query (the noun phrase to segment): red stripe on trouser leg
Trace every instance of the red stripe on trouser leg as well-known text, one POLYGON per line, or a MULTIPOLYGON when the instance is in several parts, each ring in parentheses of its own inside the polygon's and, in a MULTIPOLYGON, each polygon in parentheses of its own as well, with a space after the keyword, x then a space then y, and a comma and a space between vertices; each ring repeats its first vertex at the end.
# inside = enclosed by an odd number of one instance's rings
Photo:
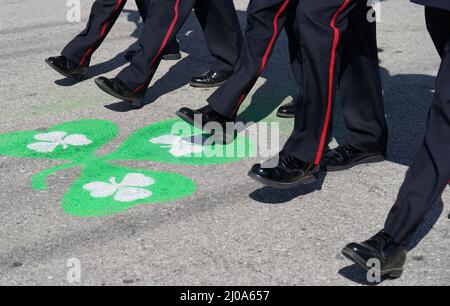
MULTIPOLYGON (((180 0, 176 0, 175 6, 174 9, 175 15, 173 20, 165 36, 162 44, 156 55, 152 60, 149 65, 148 68, 149 71, 162 54, 169 40, 178 21, 179 17, 179 4, 180 0)), ((145 83, 138 87, 134 90, 134 94, 140 91, 144 88, 145 84, 145 83)))
MULTIPOLYGON (((266 66, 271 52, 275 44, 278 33, 278 23, 279 17, 283 14, 287 7, 290 1, 291 0, 286 0, 283 4, 282 6, 275 16, 273 25, 274 29, 274 31, 267 49, 263 57, 263 59, 260 68, 258 72, 257 79, 261 75, 266 66)), ((233 112, 233 115, 235 115, 244 101, 248 93, 243 93, 235 108, 233 112)), ((251 87, 253 87, 255 83, 253 83, 251 87)))
POLYGON ((328 131, 332 109, 334 94, 333 90, 334 88, 334 78, 336 62, 336 54, 340 39, 340 30, 336 26, 336 21, 339 16, 351 2, 351 0, 345 0, 344 4, 340 7, 332 19, 330 25, 334 32, 334 37, 331 55, 330 67, 329 72, 329 77, 328 98, 326 114, 325 119, 318 150, 315 161, 315 165, 319 165, 321 161, 324 149, 328 131))
MULTIPOLYGON (((114 16, 117 12, 119 10, 121 3, 122 5, 123 0, 118 0, 118 1, 114 10, 113 14, 109 16, 103 25, 101 29, 99 37, 96 43, 104 38, 111 16, 114 16)), ((91 55, 93 48, 94 47, 92 47, 88 49, 88 50, 82 58, 79 64, 80 66, 84 64, 87 58, 91 55)))

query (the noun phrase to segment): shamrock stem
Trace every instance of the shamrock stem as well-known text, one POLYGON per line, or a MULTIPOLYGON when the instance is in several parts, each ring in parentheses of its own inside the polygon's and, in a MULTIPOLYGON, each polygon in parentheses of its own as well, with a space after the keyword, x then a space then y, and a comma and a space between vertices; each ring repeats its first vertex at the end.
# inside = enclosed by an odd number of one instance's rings
POLYGON ((61 164, 45 170, 33 176, 31 180, 31 184, 33 189, 36 190, 46 190, 48 187, 46 180, 48 176, 56 172, 66 169, 78 166, 78 163, 69 163, 65 164, 61 164))

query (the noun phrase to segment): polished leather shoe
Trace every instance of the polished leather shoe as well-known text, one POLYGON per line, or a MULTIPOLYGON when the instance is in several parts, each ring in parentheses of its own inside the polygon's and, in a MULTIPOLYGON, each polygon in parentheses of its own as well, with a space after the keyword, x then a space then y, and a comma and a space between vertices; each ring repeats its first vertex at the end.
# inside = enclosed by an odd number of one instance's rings
POLYGON ((206 133, 214 136, 216 142, 223 144, 229 144, 233 142, 237 134, 235 127, 235 119, 228 118, 214 111, 209 105, 202 108, 195 110, 188 108, 182 108, 176 113, 178 117, 190 124, 202 130, 206 133))
POLYGON ((325 160, 327 171, 340 171, 347 170, 353 167, 358 165, 372 163, 381 162, 385 160, 384 154, 380 153, 373 153, 363 152, 347 144, 338 146, 338 147, 330 150, 326 153, 325 160))
POLYGON ((277 116, 281 118, 294 118, 295 116, 295 114, 297 102, 294 98, 292 101, 280 107, 277 112, 277 116))
POLYGON ((203 88, 219 87, 220 86, 226 82, 230 76, 231 75, 216 72, 212 71, 208 71, 203 74, 199 76, 196 76, 192 78, 190 84, 192 87, 203 88))
POLYGON ((50 57, 44 61, 48 64, 48 65, 61 74, 66 77, 71 78, 78 80, 82 80, 87 69, 87 67, 82 66, 75 62, 70 60, 63 55, 55 57, 50 57))
MULTIPOLYGON (((274 167, 268 168, 270 167, 260 164, 254 165, 248 175, 255 180, 265 185, 278 189, 289 189, 301 185, 311 184, 317 181, 317 176, 320 171, 320 167, 313 164, 302 161, 284 152, 281 152, 278 157, 278 164, 274 167)), ((269 161, 270 163, 273 159, 269 161)))
POLYGON ((130 103, 133 108, 138 108, 142 107, 142 100, 144 99, 144 95, 140 93, 135 93, 128 88, 123 82, 116 78, 110 79, 104 77, 100 77, 95 80, 96 85, 103 91, 108 94, 114 97, 130 103))
MULTIPOLYGON (((162 59, 168 61, 180 60, 182 57, 178 41, 175 43, 173 43, 166 47, 162 56, 162 59)), ((124 56, 125 60, 130 61, 131 61, 136 54, 138 50, 130 50, 129 52, 128 50, 124 56)))
POLYGON ((373 269, 372 263, 368 261, 375 259, 379 260, 380 266, 380 270, 379 272, 381 277, 398 278, 402 275, 407 256, 407 250, 403 245, 394 243, 393 237, 382 231, 370 239, 362 243, 351 243, 342 250, 343 255, 367 271, 373 269))

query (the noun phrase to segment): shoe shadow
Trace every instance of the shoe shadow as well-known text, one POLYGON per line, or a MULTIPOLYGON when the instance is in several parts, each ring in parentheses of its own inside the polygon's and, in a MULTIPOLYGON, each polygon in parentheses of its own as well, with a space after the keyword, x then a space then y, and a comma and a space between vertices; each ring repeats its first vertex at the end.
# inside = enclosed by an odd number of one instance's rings
MULTIPOLYGON (((185 86, 189 83, 190 78, 192 74, 191 70, 188 68, 192 65, 189 62, 189 55, 180 60, 173 66, 169 70, 163 77, 155 82, 148 90, 145 98, 140 109, 144 108, 157 100, 161 97, 178 89, 185 86)), ((120 101, 103 106, 106 108, 113 111, 118 112, 125 112, 137 110, 137 108, 131 108, 129 103, 125 101, 120 101)))
POLYGON ((381 282, 371 282, 368 280, 367 273, 369 273, 356 264, 352 264, 354 265, 351 265, 341 269, 338 273, 338 274, 355 283, 366 286, 378 286, 382 284, 383 282, 391 280, 390 278, 386 277, 381 278, 381 282))
POLYGON ((117 102, 106 105, 104 105, 105 108, 115 112, 122 113, 130 112, 133 111, 137 111, 141 109, 143 107, 134 107, 129 103, 125 101, 119 101, 121 102, 117 102))
MULTIPOLYGON (((419 243, 427 236, 439 219, 443 211, 444 206, 442 200, 441 200, 432 206, 432 207, 427 213, 425 217, 423 222, 418 226, 416 230, 405 242, 408 252, 409 252, 416 248, 419 243)), ((341 269, 338 273, 342 276, 351 281, 362 285, 373 286, 378 285, 387 280, 391 280, 388 278, 384 278, 381 283, 372 283, 367 280, 367 272, 356 264, 341 269)))
POLYGON ((314 183, 306 185, 302 185, 291 189, 285 190, 276 189, 274 188, 265 186, 251 193, 249 197, 255 201, 265 204, 275 204, 273 205, 283 204, 287 203, 297 198, 314 192, 322 189, 322 186, 324 182, 326 175, 325 173, 321 173, 318 178, 318 180, 314 183))

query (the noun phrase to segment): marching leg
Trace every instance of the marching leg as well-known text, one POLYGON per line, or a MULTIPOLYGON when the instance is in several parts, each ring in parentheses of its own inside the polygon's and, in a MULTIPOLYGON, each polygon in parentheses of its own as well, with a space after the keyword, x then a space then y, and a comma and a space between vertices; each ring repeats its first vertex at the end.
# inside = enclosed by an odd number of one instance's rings
POLYGON ((371 22, 367 18, 368 13, 371 8, 364 1, 359 3, 349 16, 349 22, 347 31, 342 39, 342 55, 341 74, 339 84, 339 93, 341 97, 342 110, 347 130, 345 143, 326 153, 326 163, 328 171, 340 171, 349 169, 357 165, 378 162, 385 160, 387 148, 388 130, 385 114, 380 72, 376 31, 376 21, 371 22))
POLYGON ((328 1, 302 0, 299 5, 297 22, 299 27, 302 62, 303 80, 302 92, 303 100, 296 108, 296 121, 294 131, 278 158, 278 166, 259 164, 254 165, 248 175, 264 185, 282 189, 315 182, 320 171, 324 152, 328 145, 330 132, 329 126, 332 120, 332 111, 335 98, 337 85, 340 74, 341 52, 341 38, 347 29, 348 17, 359 0, 338 0, 328 1))
POLYGON ((428 28, 438 50, 442 57, 442 62, 436 83, 436 90, 429 116, 427 130, 423 145, 408 172, 404 183, 401 189, 396 203, 390 213, 386 222, 385 229, 397 242, 401 242, 408 237, 421 222, 429 209, 441 196, 450 179, 450 90, 450 12, 427 7, 426 12, 428 28), (442 29, 446 29, 447 33, 446 37, 442 35, 442 29))
POLYGON ((298 1, 292 0, 251 0, 248 7, 247 14, 247 25, 240 57, 233 74, 229 79, 208 98, 209 105, 198 110, 194 110, 189 108, 183 108, 178 111, 177 115, 184 120, 202 129, 207 133, 211 133, 211 130, 204 128, 209 122, 221 125, 222 129, 214 129, 215 135, 218 141, 231 142, 235 136, 235 130, 228 128, 234 121, 237 113, 241 105, 265 68, 269 60, 275 44, 285 24, 287 13, 293 4, 298 1), (194 118, 202 118, 198 123, 194 118))
POLYGON ((126 0, 97 0, 93 5, 86 29, 71 41, 63 50, 61 54, 73 61, 78 63, 81 66, 89 66, 90 60, 92 55, 100 45, 106 37, 117 19, 126 3, 126 0))
POLYGON ((404 182, 400 190, 396 203, 389 213, 383 230, 369 240, 362 243, 351 243, 344 248, 343 253, 349 259, 366 269, 368 260, 378 259, 380 263, 381 274, 396 278, 401 276, 407 256, 407 251, 404 245, 406 241, 421 223, 430 207, 439 200, 450 179, 450 165, 449 161, 450 151, 450 89, 448 85, 450 81, 450 11, 431 8, 426 8, 426 14, 428 28, 438 51, 442 57, 442 61, 436 84, 436 90, 429 114, 427 130, 423 143, 415 160, 408 171, 404 182))
POLYGON ((89 66, 92 55, 104 40, 108 34, 126 4, 126 0, 96 0, 91 9, 91 13, 85 30, 78 35, 70 42, 66 46, 62 51, 60 56, 55 57, 51 57, 46 60, 47 64, 58 72, 67 77, 79 80, 83 79, 85 72, 89 66))
POLYGON ((235 66, 238 60, 242 45, 242 32, 234 4, 232 0, 211 1, 209 0, 198 0, 195 6, 195 12, 198 19, 203 30, 210 53, 215 59, 214 63, 208 71, 200 76, 193 77, 190 84, 194 87, 217 87, 221 85, 232 75, 235 66))
POLYGON ((295 127, 293 133, 287 142, 283 151, 299 160, 319 166, 329 142, 330 132, 329 126, 332 121, 333 109, 340 74, 341 54, 341 39, 345 34, 348 23, 348 17, 360 0, 343 0, 323 1, 305 0, 300 2, 298 13, 298 22, 300 34, 300 43, 302 47, 304 86, 304 101, 297 108, 295 127))
MULTIPOLYGON (((162 59, 165 60, 178 60, 182 57, 179 44, 176 38, 169 42, 163 54, 162 59)), ((138 8, 138 10, 143 22, 145 22, 147 18, 151 3, 152 0, 136 0, 136 4, 138 8)), ((137 52, 136 50, 131 50, 126 53, 125 59, 130 62, 137 52)))
POLYGON ((144 30, 138 41, 139 49, 129 65, 118 74, 116 78, 112 79, 108 79, 103 77, 96 79, 96 84, 105 92, 115 97, 129 102, 136 106, 140 106, 149 85, 158 67, 165 49, 170 42, 174 39, 190 14, 195 4, 195 0, 153 0, 152 5, 145 23, 144 30))
POLYGON ((235 117, 240 107, 267 65, 276 42, 285 25, 287 13, 291 5, 296 2, 290 0, 254 0, 250 2, 247 12, 248 15, 244 41, 239 61, 233 74, 227 82, 217 90, 208 98, 208 102, 212 109, 222 115, 229 118, 235 117))
POLYGON ((288 38, 289 48, 290 61, 293 74, 296 81, 298 85, 299 89, 297 96, 293 100, 286 104, 280 107, 277 111, 277 116, 281 118, 295 118, 295 111, 297 104, 303 102, 302 93, 302 65, 300 39, 298 29, 296 22, 296 9, 291 9, 288 13, 286 22, 285 26, 285 30, 288 38))

